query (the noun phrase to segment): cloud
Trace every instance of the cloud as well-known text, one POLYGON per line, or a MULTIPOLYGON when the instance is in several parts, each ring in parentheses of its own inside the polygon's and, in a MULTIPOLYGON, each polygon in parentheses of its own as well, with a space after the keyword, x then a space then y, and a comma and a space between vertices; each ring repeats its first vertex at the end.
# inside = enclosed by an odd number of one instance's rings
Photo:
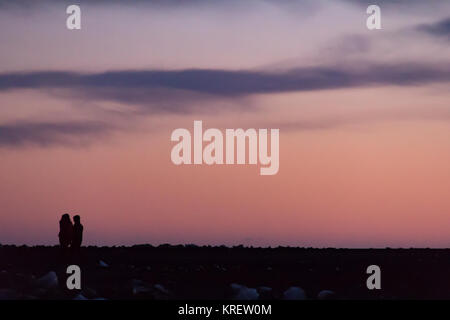
POLYGON ((105 134, 113 129, 111 125, 105 123, 92 121, 90 122, 63 122, 59 123, 47 122, 38 123, 28 122, 22 122, 0 125, 0 147, 16 147, 28 145, 48 146, 57 144, 66 145, 74 145, 87 143, 93 136, 97 136, 105 134))
POLYGON ((417 27, 418 31, 422 31, 432 35, 439 36, 447 37, 449 41, 450 39, 450 17, 447 18, 432 24, 423 24, 417 27))
POLYGON ((416 121, 443 121, 448 122, 450 119, 450 110, 446 109, 430 110, 422 108, 409 108, 406 110, 381 110, 373 112, 361 113, 356 113, 354 112, 342 115, 334 115, 313 119, 300 119, 292 121, 285 121, 276 123, 272 122, 268 122, 263 126, 268 127, 276 127, 281 129, 284 131, 302 131, 323 130, 327 130, 336 128, 356 126, 363 126, 383 122, 416 121))
MULTIPOLYGON (((181 103, 187 99, 198 99, 203 96, 211 96, 227 98, 243 97, 247 95, 349 88, 373 86, 388 86, 392 85, 407 86, 446 82, 450 81, 450 68, 416 63, 372 64, 356 63, 348 66, 314 67, 299 68, 277 72, 254 71, 240 70, 235 71, 223 70, 192 69, 182 70, 113 71, 101 73, 87 74, 68 72, 49 72, 12 73, 0 74, 0 91, 4 91, 16 89, 68 89, 81 97, 86 97, 96 100, 107 100, 144 105, 159 102, 164 103, 166 98, 171 102, 177 101, 181 104, 174 104, 170 112, 184 112, 185 104, 181 103)), ((153 105, 154 111, 162 111, 162 107, 153 105)))
MULTIPOLYGON (((235 8, 241 9, 246 6, 255 7, 267 3, 281 7, 298 8, 311 8, 317 6, 318 0, 304 0, 300 1, 292 0, 248 0, 244 2, 240 0, 228 0, 224 1, 208 0, 147 0, 134 0, 131 6, 129 0, 79 0, 75 1, 69 0, 41 0, 38 2, 34 0, 0 0, 0 10, 17 9, 41 10, 47 6, 67 7, 69 5, 76 4, 83 7, 90 6, 97 6, 102 7, 111 6, 134 7, 139 6, 140 8, 147 7, 153 9, 166 9, 175 10, 189 8, 216 8, 221 9, 226 8, 230 9, 235 8)), ((326 3, 328 0, 322 0, 321 3, 326 3)), ((345 2, 346 0, 341 0, 345 2)))
POLYGON ((389 8, 394 7, 410 8, 416 6, 429 6, 438 5, 438 6, 442 5, 445 1, 437 0, 429 0, 425 1, 421 0, 379 0, 375 1, 371 0, 343 0, 341 1, 348 2, 366 7, 375 4, 381 6, 388 6, 389 8))
MULTIPOLYGON (((163 0, 135 0, 133 4, 146 4, 158 6, 170 6, 174 7, 198 5, 219 5, 222 3, 230 2, 234 4, 241 2, 240 0, 219 1, 203 0, 169 0, 171 1, 163 0)), ((75 1, 67 0, 43 0, 39 3, 62 3, 78 4, 82 5, 87 4, 98 4, 109 5, 113 4, 130 5, 129 0, 79 0, 75 1)), ((404 5, 419 4, 423 3, 423 0, 377 0, 375 4, 384 5, 404 5)), ((35 0, 17 0, 13 1, 9 0, 0 0, 0 6, 30 6, 37 5, 35 0)), ((265 2, 276 4, 280 4, 315 3, 319 2, 326 3, 330 0, 262 0, 265 2)), ((366 6, 374 3, 374 0, 337 0, 343 2, 348 2, 366 6)), ((442 3, 442 0, 427 0, 427 3, 442 3)), ((260 0, 248 0, 251 2, 257 3, 262 1, 260 0)))
MULTIPOLYGON (((450 81, 450 69, 446 67, 414 63, 392 64, 373 64, 355 63, 351 66, 307 67, 274 72, 247 70, 207 70, 197 69, 177 70, 115 71, 96 73, 52 72, 17 72, 0 74, 0 92, 23 89, 30 89, 69 92, 71 97, 90 100, 106 100, 138 106, 137 111, 125 111, 129 121, 137 121, 140 114, 151 113, 186 113, 199 106, 192 100, 215 99, 215 103, 203 104, 211 108, 221 108, 227 104, 217 103, 217 98, 238 100, 255 94, 266 94, 288 92, 395 85, 404 86, 412 86, 446 82, 450 81)), ((15 147, 31 145, 45 146, 56 145, 82 145, 90 142, 95 138, 107 135, 118 129, 117 121, 105 121, 104 117, 102 122, 94 120, 83 122, 19 122, 0 125, 0 147, 15 147)), ((325 129, 348 124, 369 121, 386 117, 373 115, 368 116, 360 115, 347 118, 332 118, 281 124, 284 129, 300 130, 325 129)), ((418 118, 429 117, 435 119, 436 112, 429 114, 417 114, 418 118)), ((398 115, 389 113, 388 118, 405 118, 405 113, 398 115)), ((249 108, 248 104, 238 104, 242 108, 249 108)), ((448 116, 446 112, 437 116, 448 116)))

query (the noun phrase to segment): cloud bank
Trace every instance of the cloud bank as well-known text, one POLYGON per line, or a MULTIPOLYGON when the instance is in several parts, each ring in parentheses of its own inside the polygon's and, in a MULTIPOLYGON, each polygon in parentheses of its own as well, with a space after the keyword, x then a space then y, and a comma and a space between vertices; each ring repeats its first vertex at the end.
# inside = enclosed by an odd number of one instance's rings
POLYGON ((112 125, 100 122, 62 122, 58 123, 46 122, 39 123, 27 122, 22 122, 0 125, 0 146, 7 147, 14 147, 30 145, 48 146, 57 144, 66 145, 72 145, 87 142, 94 136, 98 136, 106 133, 112 130, 112 125))
POLYGON ((421 31, 425 32, 431 35, 447 37, 448 40, 450 40, 450 17, 445 19, 444 19, 435 23, 429 24, 424 24, 417 27, 418 30, 421 31))
MULTIPOLYGON (((152 90, 159 89, 180 90, 225 97, 236 97, 255 94, 262 94, 347 88, 396 85, 401 86, 422 85, 450 81, 450 67, 413 63, 397 63, 395 64, 356 64, 352 66, 338 67, 307 67, 288 70, 280 72, 211 70, 193 69, 171 71, 157 70, 133 71, 116 71, 88 74, 69 72, 49 72, 13 73, 0 74, 0 91, 19 89, 72 89, 81 92, 85 91, 93 98, 119 100, 127 100, 125 92, 135 93, 140 92, 141 96, 136 98, 138 102, 152 101, 153 94, 152 90)), ((131 95, 128 99, 132 100, 131 95)))

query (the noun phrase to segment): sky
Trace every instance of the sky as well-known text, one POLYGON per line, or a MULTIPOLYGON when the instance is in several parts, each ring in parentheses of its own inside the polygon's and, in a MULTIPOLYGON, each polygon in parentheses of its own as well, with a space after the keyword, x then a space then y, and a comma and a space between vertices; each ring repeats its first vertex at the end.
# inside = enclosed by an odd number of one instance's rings
POLYGON ((63 213, 79 214, 84 225, 84 242, 93 245, 171 244, 333 247, 450 247, 450 1, 435 0, 398 0, 394 1, 336 0, 162 1, 158 0, 112 1, 0 0, 0 244, 54 245, 58 242, 58 220, 63 213), (261 176, 256 165, 173 165, 170 156, 174 143, 170 139, 173 129, 186 128, 192 132, 194 120, 202 120, 204 128, 278 128, 280 132, 280 166, 277 175, 261 176), (81 30, 66 29, 66 7, 71 4, 81 5, 81 30), (367 5, 380 5, 382 30, 366 29, 367 5))

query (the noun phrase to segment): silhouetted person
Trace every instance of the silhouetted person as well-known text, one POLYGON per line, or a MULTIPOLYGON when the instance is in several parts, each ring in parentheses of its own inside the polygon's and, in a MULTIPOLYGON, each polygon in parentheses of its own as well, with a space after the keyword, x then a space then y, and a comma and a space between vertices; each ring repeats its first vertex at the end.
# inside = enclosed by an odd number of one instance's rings
POLYGON ((83 226, 80 222, 80 217, 79 215, 75 215, 73 218, 74 222, 73 231, 73 238, 72 242, 71 247, 75 249, 79 249, 81 246, 82 242, 83 230, 83 226))
POLYGON ((60 246, 64 249, 68 248, 72 242, 73 238, 73 227, 69 214, 63 214, 60 221, 59 220, 60 230, 58 235, 59 237, 60 246))

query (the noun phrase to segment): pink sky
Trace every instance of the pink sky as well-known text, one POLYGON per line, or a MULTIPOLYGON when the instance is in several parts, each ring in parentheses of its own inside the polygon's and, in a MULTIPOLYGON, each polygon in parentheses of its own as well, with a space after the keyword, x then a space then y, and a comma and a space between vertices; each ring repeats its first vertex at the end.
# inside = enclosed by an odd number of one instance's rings
MULTIPOLYGON (((82 31, 66 31, 64 7, 49 1, 47 9, 38 7, 21 14, 20 8, 0 9, 0 42, 8 44, 0 55, 0 244, 57 244, 58 219, 62 213, 79 214, 85 227, 85 244, 129 245, 139 243, 182 243, 269 246, 283 245, 325 247, 448 247, 450 242, 450 142, 449 42, 431 32, 422 32, 421 25, 433 26, 450 15, 450 5, 440 2, 433 3, 434 12, 414 1, 409 9, 387 6, 383 30, 373 34, 365 29, 364 7, 342 0, 332 4, 303 2, 292 8, 270 2, 232 3, 228 4, 156 7, 148 4, 136 9, 102 5, 84 6, 82 31), (373 65, 397 65, 430 66, 430 80, 418 72, 415 83, 390 81, 378 78, 376 83, 324 88, 253 92, 253 86, 243 93, 222 92, 168 88, 113 88, 112 92, 96 83, 91 87, 60 87, 56 84, 41 87, 41 82, 30 87, 14 84, 5 74, 24 74, 31 79, 32 71, 64 71, 94 74, 114 70, 181 70, 196 69, 233 71, 239 78, 245 71, 278 72, 284 76, 300 68, 338 67, 351 70, 373 65), (258 166, 176 166, 170 161, 171 132, 178 127, 192 130, 193 120, 202 120, 205 128, 280 128, 280 170, 276 176, 260 176, 258 166), (444 74, 434 76, 437 69, 444 74)), ((396 76, 395 71, 382 73, 383 77, 396 76)))

